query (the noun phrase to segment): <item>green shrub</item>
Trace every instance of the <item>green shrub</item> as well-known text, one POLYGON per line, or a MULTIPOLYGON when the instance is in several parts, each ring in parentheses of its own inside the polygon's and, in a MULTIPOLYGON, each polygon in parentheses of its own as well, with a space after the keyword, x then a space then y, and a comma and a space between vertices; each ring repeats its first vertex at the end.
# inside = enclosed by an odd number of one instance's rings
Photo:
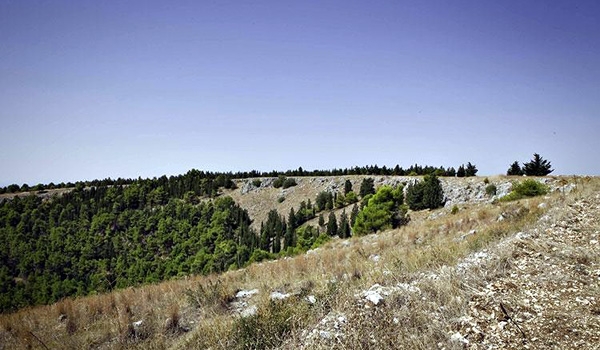
POLYGON ((262 183, 263 182, 259 179, 255 179, 252 181, 252 185, 255 187, 260 187, 262 183))
POLYGON ((486 184, 490 184, 488 183, 490 182, 488 178, 487 177, 483 180, 484 184, 488 185, 486 184))
POLYGON ((520 183, 514 184, 512 190, 508 195, 501 198, 500 200, 505 202, 510 201, 516 200, 528 197, 531 197, 548 194, 548 187, 545 185, 535 180, 531 179, 527 179, 520 183))
POLYGON ((348 204, 352 204, 358 202, 358 197, 355 192, 351 191, 346 194, 345 199, 348 204))
POLYGON ((485 189, 486 194, 491 197, 492 196, 496 195, 497 191, 497 189, 496 185, 492 184, 489 184, 485 189))
POLYGON ((286 178, 283 183, 282 186, 285 190, 286 189, 290 187, 296 186, 297 184, 296 180, 293 178, 286 178))
POLYGON ((285 201, 285 197, 282 196, 278 198, 278 203, 281 203, 285 201))
POLYGON ((255 250, 254 250, 249 260, 249 263, 258 262, 265 260, 270 260, 274 259, 274 255, 271 253, 261 249, 257 249, 255 250))
POLYGON ((285 176, 281 175, 273 182, 273 187, 276 188, 281 188, 286 180, 287 178, 285 176))
POLYGON ((454 205, 451 210, 451 214, 454 215, 458 213, 459 211, 459 207, 456 205, 454 205))
POLYGON ((382 186, 376 193, 369 198, 365 206, 358 214, 355 222, 353 226, 353 232, 358 235, 362 235, 375 232, 386 229, 393 228, 406 224, 408 220, 406 216, 406 209, 402 204, 404 199, 403 192, 403 186, 399 186, 395 188, 388 186, 382 186))

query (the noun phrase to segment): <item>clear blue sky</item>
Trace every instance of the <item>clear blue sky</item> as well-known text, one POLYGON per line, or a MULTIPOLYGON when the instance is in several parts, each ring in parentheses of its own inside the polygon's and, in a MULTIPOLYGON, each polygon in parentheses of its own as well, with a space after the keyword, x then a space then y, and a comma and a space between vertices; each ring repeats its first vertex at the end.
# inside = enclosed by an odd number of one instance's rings
POLYGON ((453 166, 472 161, 484 176, 503 173, 514 160, 528 161, 535 151, 551 161, 557 174, 600 174, 600 1, 98 1, 0 1, 0 185, 46 183, 112 177, 148 177, 179 174, 193 168, 215 171, 309 169, 374 164, 392 166, 418 164, 453 166))

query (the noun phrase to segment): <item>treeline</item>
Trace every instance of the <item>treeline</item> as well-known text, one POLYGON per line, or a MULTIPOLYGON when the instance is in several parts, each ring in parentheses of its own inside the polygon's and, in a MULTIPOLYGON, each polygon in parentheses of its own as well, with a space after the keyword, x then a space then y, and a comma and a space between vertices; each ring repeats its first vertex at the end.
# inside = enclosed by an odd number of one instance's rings
POLYGON ((169 187, 187 185, 187 190, 193 190, 191 186, 204 186, 206 193, 211 193, 215 189, 221 187, 229 188, 234 185, 232 179, 242 179, 263 177, 312 176, 339 176, 352 175, 415 176, 433 174, 437 176, 461 177, 475 176, 478 170, 475 165, 469 162, 465 165, 461 164, 456 170, 453 166, 448 168, 443 167, 423 166, 416 164, 405 169, 398 165, 390 167, 374 165, 339 169, 306 171, 301 167, 295 170, 263 172, 254 170, 245 172, 209 172, 193 169, 182 175, 147 179, 125 179, 121 178, 115 179, 108 178, 100 180, 84 181, 61 183, 38 184, 34 186, 26 184, 20 185, 14 184, 4 187, 0 187, 0 194, 34 191, 45 191, 53 189, 80 187, 116 186, 125 185, 146 181, 155 182, 162 186, 169 187))

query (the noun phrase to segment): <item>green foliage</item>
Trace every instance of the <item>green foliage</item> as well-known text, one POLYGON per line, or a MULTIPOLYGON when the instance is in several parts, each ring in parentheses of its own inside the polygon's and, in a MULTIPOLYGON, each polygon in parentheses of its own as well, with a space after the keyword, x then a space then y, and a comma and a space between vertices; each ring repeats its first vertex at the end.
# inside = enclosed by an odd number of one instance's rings
POLYGON ((340 216, 340 220, 338 234, 340 238, 349 238, 351 234, 351 229, 347 214, 346 215, 345 209, 340 216))
POLYGON ((507 171, 507 175, 512 176, 521 176, 525 174, 520 166, 518 161, 513 162, 507 171))
POLYGON ((486 186, 485 191, 488 196, 491 197, 497 194, 497 189, 496 185, 492 184, 488 184, 490 185, 486 186))
POLYGON ((335 198, 335 202, 334 204, 336 208, 343 208, 346 204, 346 200, 345 196, 338 193, 336 193, 335 198))
POLYGON ((281 186, 285 189, 292 187, 297 185, 297 183, 295 179, 293 178, 286 178, 281 186))
POLYGON ((352 193, 353 189, 352 184, 350 180, 346 180, 344 184, 344 195, 347 196, 351 191, 352 193))
POLYGON ((545 176, 554 171, 551 168, 551 163, 548 161, 542 158, 539 154, 535 153, 533 159, 529 162, 523 164, 523 171, 525 175, 530 176, 545 176))
POLYGON ((466 175, 466 171, 464 165, 460 165, 457 171, 456 176, 459 177, 465 177, 466 175))
POLYGON ((403 205, 403 187, 399 186, 395 188, 388 186, 382 186, 368 201, 364 208, 357 214, 354 224, 352 227, 354 233, 358 235, 362 235, 370 233, 374 233, 380 230, 394 228, 407 223, 406 210, 403 205))
POLYGON ((504 202, 516 200, 528 197, 531 197, 548 194, 548 187, 545 185, 535 180, 531 179, 527 179, 520 183, 514 184, 511 193, 499 199, 504 202))
POLYGON ((336 217, 334 213, 335 212, 330 212, 328 219, 327 228, 327 234, 330 236, 334 236, 338 235, 338 226, 336 217))
POLYGON ((260 187, 262 185, 262 181, 259 179, 256 179, 252 180, 252 185, 255 187, 260 187))
POLYGON ((370 178, 366 178, 362 180, 359 193, 362 198, 370 194, 375 194, 374 179, 370 178))
POLYGON ((406 199, 407 204, 411 210, 435 209, 443 206, 445 202, 443 190, 439 179, 434 175, 426 175, 422 182, 411 183, 407 188, 406 199))
POLYGON ((0 273, 0 280, 4 281, 0 290, 0 311, 7 311, 28 305, 54 302, 64 297, 109 291, 113 289, 163 280, 192 273, 211 273, 224 271, 245 265, 250 259, 251 252, 258 248, 258 236, 250 227, 251 220, 246 211, 241 208, 229 197, 219 197, 213 200, 199 202, 197 192, 190 190, 181 193, 181 199, 170 197, 170 193, 179 193, 179 188, 194 188, 183 183, 170 189, 169 179, 152 181, 141 181, 125 186, 78 188, 46 202, 34 195, 0 203, 0 273))
POLYGON ((459 211, 459 207, 457 205, 453 205, 453 206, 451 210, 451 214, 454 215, 458 213, 459 211))
POLYGON ((314 242, 311 247, 311 249, 315 249, 321 246, 326 243, 331 239, 328 235, 323 233, 318 236, 314 242))
POLYGON ((277 200, 278 202, 279 203, 283 203, 285 201, 285 197, 284 196, 280 196, 280 198, 279 196, 277 200))
POLYGON ((485 183, 483 184, 487 184, 486 185, 490 183, 489 179, 486 177, 487 178, 484 178, 483 182, 485 183))
POLYGON ((357 203, 358 201, 358 197, 355 192, 351 191, 345 195, 345 199, 346 203, 351 204, 357 203))
POLYGON ((469 161, 466 167, 465 172, 466 177, 468 177, 475 176, 478 171, 478 170, 475 165, 470 162, 469 161))
POLYGON ((316 201, 315 199, 316 209, 318 211, 322 211, 327 209, 329 210, 333 208, 333 196, 330 192, 322 191, 317 196, 316 201))
POLYGON ((261 249, 257 249, 253 251, 251 257, 250 255, 249 263, 260 262, 264 260, 271 260, 275 258, 275 256, 269 252, 261 249))

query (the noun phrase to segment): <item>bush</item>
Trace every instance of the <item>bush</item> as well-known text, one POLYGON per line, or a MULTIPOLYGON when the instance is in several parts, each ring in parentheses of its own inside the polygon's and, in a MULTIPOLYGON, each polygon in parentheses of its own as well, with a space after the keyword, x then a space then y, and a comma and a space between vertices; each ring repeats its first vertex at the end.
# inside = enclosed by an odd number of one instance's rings
POLYGON ((285 176, 281 175, 273 182, 273 187, 276 188, 281 188, 286 180, 287 178, 285 176))
POLYGON ((456 205, 454 205, 451 210, 451 214, 454 215, 458 213, 459 211, 459 207, 456 205))
POLYGON ((548 193, 548 187, 544 185, 539 182, 532 179, 527 179, 521 183, 514 186, 513 185, 513 189, 516 193, 525 197, 531 197, 535 196, 544 195, 548 193))
POLYGON ((285 201, 285 197, 282 196, 278 198, 278 203, 281 203, 285 201))
POLYGON ((491 197, 492 196, 496 195, 497 191, 497 189, 496 185, 492 184, 489 184, 485 189, 486 194, 491 197))
POLYGON ((296 186, 297 184, 296 180, 293 178, 286 178, 283 183, 282 186, 285 190, 286 189, 290 187, 296 186))
POLYGON ((351 191, 346 194, 345 199, 348 204, 352 204, 358 202, 358 196, 354 193, 356 192, 351 191))
POLYGON ((501 198, 500 200, 505 202, 509 201, 518 200, 524 198, 537 196, 544 195, 548 193, 548 187, 541 183, 532 179, 528 179, 520 183, 514 184, 511 193, 501 198))
POLYGON ((386 229, 393 228, 406 224, 408 220, 406 216, 406 208, 402 205, 403 201, 403 186, 398 186, 396 189, 389 186, 382 186, 368 201, 364 208, 358 214, 355 222, 353 226, 353 232, 358 235, 362 235, 375 232, 386 229))
POLYGON ((260 187, 262 183, 263 182, 259 179, 255 179, 252 181, 252 185, 255 187, 260 187))

